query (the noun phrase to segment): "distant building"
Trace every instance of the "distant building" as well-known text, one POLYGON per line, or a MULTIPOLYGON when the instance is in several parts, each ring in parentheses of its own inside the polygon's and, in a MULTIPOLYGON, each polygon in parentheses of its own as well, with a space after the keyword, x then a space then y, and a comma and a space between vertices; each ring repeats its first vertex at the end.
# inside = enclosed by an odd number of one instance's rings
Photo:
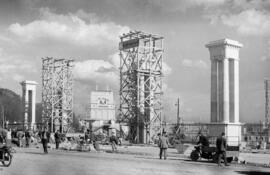
POLYGON ((90 97, 90 107, 89 118, 86 119, 90 121, 91 121, 92 130, 96 128, 102 127, 105 126, 109 126, 115 122, 115 104, 114 100, 113 93, 112 91, 104 91, 98 90, 100 91, 92 91, 90 97))
POLYGON ((265 142, 268 144, 270 143, 270 132, 269 128, 265 127, 264 123, 247 123, 243 125, 242 130, 242 135, 243 141, 247 143, 247 146, 256 146, 258 143, 265 142))
MULTIPOLYGON (((241 142, 239 142, 243 147, 247 147, 256 148, 259 144, 261 148, 269 148, 270 140, 270 129, 266 127, 264 123, 244 123, 242 127, 242 131, 241 142)), ((209 127, 211 127, 211 124, 207 123, 191 123, 193 122, 187 123, 186 122, 181 124, 179 129, 178 130, 178 134, 183 134, 184 136, 183 142, 189 142, 196 143, 198 140, 198 133, 200 132, 206 136, 208 137, 209 141, 211 144, 215 144, 216 140, 217 137, 213 135, 214 134, 210 132, 209 127)), ((174 133, 175 129, 177 125, 175 124, 168 124, 162 127, 169 133, 174 133)))

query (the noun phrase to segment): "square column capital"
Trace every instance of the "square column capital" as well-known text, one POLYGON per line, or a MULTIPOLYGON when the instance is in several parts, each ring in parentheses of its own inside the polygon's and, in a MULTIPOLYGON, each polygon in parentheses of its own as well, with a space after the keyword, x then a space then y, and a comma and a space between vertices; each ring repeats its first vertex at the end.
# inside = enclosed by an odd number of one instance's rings
POLYGON ((23 89, 28 90, 35 90, 37 85, 38 85, 38 83, 34 81, 24 80, 26 81, 23 81, 19 84, 21 84, 23 89))
POLYGON ((243 46, 244 45, 236 41, 228 39, 222 39, 220 40, 213 41, 205 45, 209 50, 210 54, 210 59, 213 60, 231 59, 239 60, 239 51, 243 46))

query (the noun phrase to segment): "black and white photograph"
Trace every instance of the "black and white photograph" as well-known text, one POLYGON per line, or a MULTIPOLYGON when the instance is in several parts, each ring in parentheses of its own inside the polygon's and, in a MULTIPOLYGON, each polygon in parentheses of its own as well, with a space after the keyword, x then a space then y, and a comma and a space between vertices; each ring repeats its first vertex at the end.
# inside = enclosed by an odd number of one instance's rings
POLYGON ((270 0, 0 0, 0 175, 270 175, 270 0))

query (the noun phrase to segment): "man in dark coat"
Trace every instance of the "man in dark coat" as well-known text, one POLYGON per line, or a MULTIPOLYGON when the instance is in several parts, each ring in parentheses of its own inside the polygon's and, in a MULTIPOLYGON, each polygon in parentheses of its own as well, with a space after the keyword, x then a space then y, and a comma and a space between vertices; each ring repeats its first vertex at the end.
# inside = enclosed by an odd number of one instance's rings
POLYGON ((60 148, 59 147, 60 141, 60 135, 59 130, 57 130, 54 135, 55 139, 56 149, 60 148))
POLYGON ((230 166, 227 164, 226 153, 227 144, 226 141, 225 134, 226 133, 222 132, 221 136, 217 138, 216 143, 218 158, 218 166, 221 166, 221 160, 222 156, 224 158, 224 162, 225 166, 230 166))
POLYGON ((92 139, 91 141, 91 136, 90 131, 88 128, 87 131, 85 133, 85 139, 86 143, 91 143, 92 139))
POLYGON ((113 153, 115 151, 117 151, 117 147, 116 146, 118 143, 118 139, 115 134, 114 132, 110 138, 110 141, 112 148, 113 153))
POLYGON ((43 128, 45 129, 41 132, 40 136, 42 143, 45 155, 46 154, 48 154, 48 150, 47 150, 49 139, 50 141, 50 134, 47 129, 48 128, 43 128))
POLYGON ((162 159, 162 154, 164 155, 164 159, 167 159, 167 151, 169 143, 166 133, 167 132, 163 132, 162 136, 159 137, 159 141, 158 145, 160 149, 160 155, 159 153, 160 159, 162 159))
POLYGON ((26 147, 29 147, 31 138, 31 135, 29 129, 26 129, 25 134, 26 147))
POLYGON ((209 146, 209 141, 200 131, 198 134, 199 138, 199 142, 198 140, 197 144, 201 144, 202 146, 207 147, 209 146))

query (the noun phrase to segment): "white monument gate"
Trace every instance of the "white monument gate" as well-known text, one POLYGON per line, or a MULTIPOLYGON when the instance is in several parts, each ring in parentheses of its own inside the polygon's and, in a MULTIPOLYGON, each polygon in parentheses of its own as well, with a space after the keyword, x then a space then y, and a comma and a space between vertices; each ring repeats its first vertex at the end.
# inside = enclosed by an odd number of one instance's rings
POLYGON ((239 49, 244 46, 236 41, 228 39, 223 39, 221 40, 213 41, 206 45, 210 52, 211 68, 211 126, 209 129, 209 133, 213 136, 219 136, 221 132, 225 132, 228 141, 228 145, 236 146, 240 143, 241 139, 241 123, 239 123, 239 49))
POLYGON ((35 128, 36 118, 35 114, 36 110, 36 105, 35 107, 36 101, 36 85, 39 84, 34 81, 30 81, 26 80, 22 82, 21 81, 22 89, 22 93, 24 112, 24 127, 26 127, 30 128, 34 130, 35 128))

